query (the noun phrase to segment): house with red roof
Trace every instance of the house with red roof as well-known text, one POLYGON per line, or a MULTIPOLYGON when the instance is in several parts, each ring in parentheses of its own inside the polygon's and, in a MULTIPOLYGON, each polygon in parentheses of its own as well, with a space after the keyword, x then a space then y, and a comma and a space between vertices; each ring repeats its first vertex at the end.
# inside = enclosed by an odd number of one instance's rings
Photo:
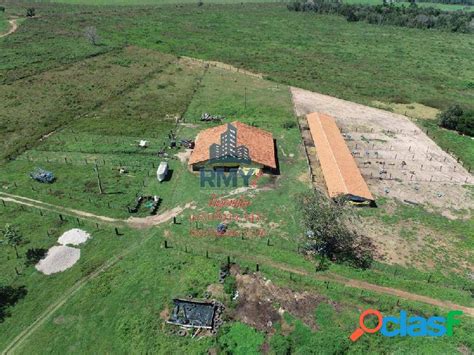
POLYGON ((188 164, 194 172, 203 168, 210 169, 222 169, 226 170, 238 168, 244 169, 249 168, 262 169, 263 172, 274 173, 278 172, 275 142, 271 133, 266 131, 243 123, 235 120, 234 122, 221 125, 201 131, 196 137, 194 149, 189 159, 188 164))

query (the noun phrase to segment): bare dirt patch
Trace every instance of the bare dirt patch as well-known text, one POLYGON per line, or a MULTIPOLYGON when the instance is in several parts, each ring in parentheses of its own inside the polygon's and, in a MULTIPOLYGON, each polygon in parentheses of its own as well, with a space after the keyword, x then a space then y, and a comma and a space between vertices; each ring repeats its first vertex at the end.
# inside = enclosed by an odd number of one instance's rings
POLYGON ((242 274, 237 266, 232 267, 232 274, 236 277, 237 289, 239 294, 237 306, 235 310, 235 318, 260 330, 265 331, 270 331, 275 322, 280 322, 283 320, 282 315, 287 312, 301 320, 313 329, 317 328, 314 311, 320 303, 327 303, 333 305, 336 309, 336 304, 323 296, 305 291, 301 292, 296 292, 290 289, 277 286, 271 280, 267 280, 257 274, 242 274))
POLYGON ((180 152, 174 155, 183 163, 186 163, 188 161, 191 154, 193 150, 191 149, 185 149, 185 151, 181 152, 180 152))
POLYGON ((474 208, 474 204, 468 190, 464 185, 473 185, 474 181, 471 175, 450 155, 445 152, 438 146, 418 127, 405 116, 297 88, 291 88, 296 114, 301 116, 314 111, 330 114, 334 117, 370 189, 375 195, 411 201, 432 208, 460 210, 474 208))
POLYGON ((147 228, 161 224, 166 222, 177 216, 183 212, 186 208, 192 208, 195 204, 192 202, 185 205, 184 207, 178 206, 172 209, 166 211, 158 215, 140 218, 135 217, 131 217, 127 219, 127 223, 132 227, 137 228, 147 228))
POLYGON ((8 21, 10 25, 10 29, 5 33, 4 34, 0 34, 0 38, 5 37, 15 32, 18 28, 17 19, 12 19, 8 21))

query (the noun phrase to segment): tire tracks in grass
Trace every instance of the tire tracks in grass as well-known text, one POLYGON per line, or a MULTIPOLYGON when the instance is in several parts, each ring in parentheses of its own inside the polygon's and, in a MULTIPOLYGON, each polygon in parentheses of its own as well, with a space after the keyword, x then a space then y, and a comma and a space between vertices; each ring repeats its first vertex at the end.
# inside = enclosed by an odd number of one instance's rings
POLYGON ((17 19, 12 19, 8 20, 8 21, 10 25, 10 28, 6 33, 0 34, 0 38, 2 38, 12 34, 18 29, 17 19))
POLYGON ((33 208, 44 210, 55 213, 68 215, 70 216, 88 220, 95 223, 104 223, 116 227, 128 227, 136 229, 144 229, 159 225, 168 221, 182 213, 186 209, 194 207, 192 202, 187 204, 183 207, 177 206, 169 210, 163 211, 161 214, 144 217, 131 217, 125 220, 103 216, 80 210, 55 205, 21 196, 0 192, 0 200, 26 206, 33 208))

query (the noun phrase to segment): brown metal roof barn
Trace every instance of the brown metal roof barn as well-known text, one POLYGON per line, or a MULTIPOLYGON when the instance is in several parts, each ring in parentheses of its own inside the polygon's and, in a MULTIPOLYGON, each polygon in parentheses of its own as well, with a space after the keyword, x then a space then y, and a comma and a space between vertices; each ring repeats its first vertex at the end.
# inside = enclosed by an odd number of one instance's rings
POLYGON ((342 136, 337 126, 334 118, 326 114, 314 112, 307 115, 307 119, 310 130, 315 146, 329 194, 331 198, 343 195, 348 197, 355 202, 374 201, 374 198, 369 190, 367 185, 360 172, 353 157, 342 136))

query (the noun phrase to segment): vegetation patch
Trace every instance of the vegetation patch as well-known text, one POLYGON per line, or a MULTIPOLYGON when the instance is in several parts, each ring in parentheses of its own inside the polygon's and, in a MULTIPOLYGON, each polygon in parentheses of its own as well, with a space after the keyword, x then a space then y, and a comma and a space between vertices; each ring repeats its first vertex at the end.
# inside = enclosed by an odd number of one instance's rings
POLYGON ((311 11, 322 14, 338 14, 344 16, 348 22, 352 22, 365 21, 371 24, 382 25, 393 25, 403 27, 409 27, 423 29, 441 29, 453 32, 470 33, 474 31, 471 20, 474 18, 474 13, 461 11, 455 12, 444 11, 430 7, 417 7, 414 1, 409 7, 384 4, 375 6, 359 4, 346 4, 338 2, 330 2, 318 0, 310 2, 300 2, 298 1, 291 3, 287 6, 290 11, 311 11))

